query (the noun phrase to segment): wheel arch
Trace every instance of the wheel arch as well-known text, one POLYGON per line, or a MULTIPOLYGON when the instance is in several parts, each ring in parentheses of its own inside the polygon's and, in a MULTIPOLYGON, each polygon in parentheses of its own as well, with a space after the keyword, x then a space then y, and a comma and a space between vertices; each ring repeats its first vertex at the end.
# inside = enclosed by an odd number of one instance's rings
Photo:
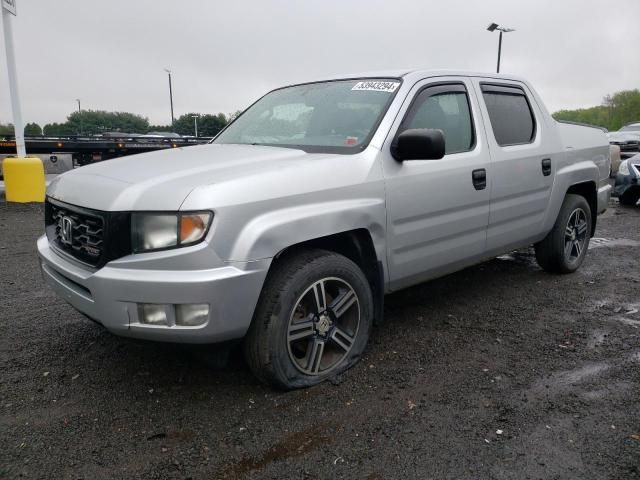
MULTIPOLYGON (((377 325, 382 321, 385 286, 385 278, 384 267, 382 259, 378 258, 371 233, 366 228, 360 228, 307 240, 288 246, 277 253, 271 264, 269 273, 278 262, 303 251, 316 249, 330 251, 344 256, 348 258, 361 268, 369 283, 374 300, 374 321, 377 325)), ((269 276, 268 272, 267 281, 269 276)))
POLYGON ((580 195, 586 199, 590 207, 592 223, 591 224, 591 230, 590 234, 592 238, 596 230, 597 216, 597 184, 593 181, 587 181, 571 185, 567 190, 566 195, 571 194, 580 195))
POLYGON ((570 164, 561 168, 556 172, 543 229, 544 235, 548 234, 552 229, 560 212, 564 200, 568 194, 574 194, 582 196, 587 200, 591 211, 592 223, 590 235, 593 236, 597 221, 597 187, 599 176, 599 169, 592 161, 583 161, 570 164))

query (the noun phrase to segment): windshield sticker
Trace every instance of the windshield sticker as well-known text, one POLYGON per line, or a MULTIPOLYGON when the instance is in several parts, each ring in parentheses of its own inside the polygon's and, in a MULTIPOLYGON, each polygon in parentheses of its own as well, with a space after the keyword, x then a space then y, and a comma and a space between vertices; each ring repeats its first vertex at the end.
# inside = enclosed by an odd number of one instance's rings
POLYGON ((400 82, 386 81, 363 81, 358 83, 350 90, 363 91, 373 91, 390 92, 394 92, 400 84, 400 82))
POLYGON ((358 142, 358 137, 351 136, 347 136, 344 143, 347 146, 352 146, 357 144, 358 142))

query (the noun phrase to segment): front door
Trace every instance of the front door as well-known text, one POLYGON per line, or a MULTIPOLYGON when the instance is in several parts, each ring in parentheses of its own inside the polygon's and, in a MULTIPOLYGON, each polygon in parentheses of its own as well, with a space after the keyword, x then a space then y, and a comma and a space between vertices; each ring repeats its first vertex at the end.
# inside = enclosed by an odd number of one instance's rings
POLYGON ((479 106, 468 79, 452 77, 446 79, 428 80, 417 83, 400 111, 382 150, 387 202, 387 251, 391 289, 397 289, 451 272, 478 261, 484 256, 489 212, 491 176, 488 151, 484 131, 479 125, 479 106), (400 162, 391 157, 390 148, 394 138, 402 131, 414 128, 442 129, 445 137, 445 156, 438 160, 412 160, 400 162))

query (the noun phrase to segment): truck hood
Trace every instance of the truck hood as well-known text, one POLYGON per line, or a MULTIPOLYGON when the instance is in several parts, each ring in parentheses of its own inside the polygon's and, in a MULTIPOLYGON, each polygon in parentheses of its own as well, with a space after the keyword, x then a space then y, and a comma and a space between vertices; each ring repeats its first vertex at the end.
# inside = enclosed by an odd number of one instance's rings
POLYGON ((331 157, 336 155, 310 154, 296 149, 261 146, 218 144, 208 144, 128 156, 101 162, 67 172, 52 181, 47 191, 48 195, 61 201, 80 206, 106 211, 151 210, 178 210, 191 191, 198 187, 221 182, 235 181, 248 176, 254 177, 267 172, 281 172, 294 166, 300 168, 316 157, 331 157))

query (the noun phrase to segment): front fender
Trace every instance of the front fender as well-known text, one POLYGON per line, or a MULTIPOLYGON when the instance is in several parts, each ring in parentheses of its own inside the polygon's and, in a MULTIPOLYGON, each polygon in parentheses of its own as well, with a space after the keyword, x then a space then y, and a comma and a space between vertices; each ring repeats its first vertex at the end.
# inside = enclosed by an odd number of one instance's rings
POLYGON ((230 260, 234 261, 238 259, 255 260, 272 257, 291 245, 334 234, 361 228, 366 229, 370 232, 378 259, 385 259, 384 244, 384 200, 375 198, 365 198, 313 203, 284 208, 259 215, 247 223, 237 237, 230 254, 230 260))
POLYGON ((593 161, 581 161, 563 167, 557 170, 552 189, 549 205, 544 223, 544 229, 545 235, 553 228, 565 197, 568 191, 571 186, 583 183, 592 182, 594 186, 594 194, 596 193, 599 177, 599 168, 593 161))

